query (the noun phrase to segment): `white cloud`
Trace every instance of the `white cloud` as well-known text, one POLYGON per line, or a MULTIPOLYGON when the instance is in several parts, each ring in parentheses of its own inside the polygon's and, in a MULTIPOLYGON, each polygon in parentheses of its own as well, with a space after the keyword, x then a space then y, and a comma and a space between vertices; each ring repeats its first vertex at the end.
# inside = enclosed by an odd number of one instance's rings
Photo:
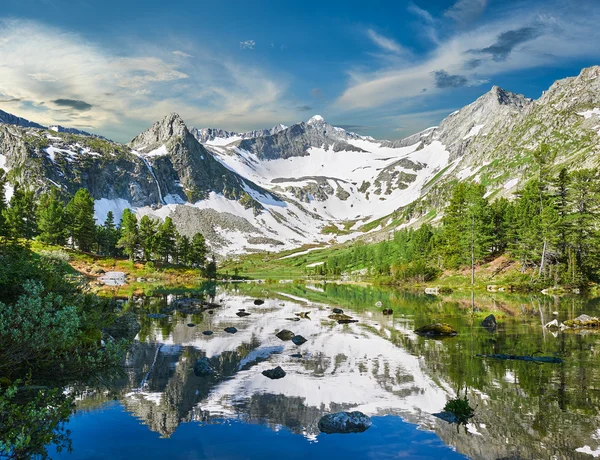
POLYGON ((256 44, 254 40, 246 40, 240 42, 240 49, 254 49, 256 44))
POLYGON ((174 50, 176 51, 172 51, 172 54, 182 57, 186 58, 190 58, 193 57, 192 55, 179 50, 174 50))
POLYGON ((464 25, 478 18, 483 12, 487 4, 487 0, 457 0, 452 7, 447 10, 444 15, 464 25))
MULTIPOLYGON (((366 110, 396 104, 405 100, 427 98, 450 90, 454 87, 479 85, 493 79, 498 74, 557 64, 600 55, 600 50, 593 45, 600 40, 600 30, 596 27, 600 16, 600 10, 591 7, 583 11, 550 9, 554 14, 540 14, 534 10, 513 9, 511 15, 503 16, 471 30, 461 30, 437 44, 429 53, 418 60, 387 64, 376 70, 367 72, 350 69, 348 86, 337 100, 336 105, 339 110, 366 110)), ((430 16, 413 5, 412 10, 429 21, 430 16)))
POLYGON ((407 51, 399 44, 392 39, 391 39, 379 34, 372 29, 368 29, 366 33, 369 38, 378 46, 384 50, 390 52, 397 54, 403 54, 407 51))
POLYGON ((0 91, 1 109, 43 124, 60 124, 87 129, 123 141, 130 139, 140 130, 173 111, 180 113, 190 125, 203 126, 207 125, 235 129, 249 129, 293 119, 293 109, 286 110, 282 107, 295 107, 298 103, 286 100, 287 83, 248 64, 238 64, 221 55, 216 56, 203 49, 188 49, 195 59, 180 59, 188 54, 167 48, 161 49, 147 43, 136 42, 137 49, 127 50, 127 55, 123 56, 123 50, 112 50, 86 40, 78 35, 30 21, 9 20, 0 22, 0 91), (51 101, 79 101, 67 107, 51 101), (86 111, 76 109, 91 106, 86 111))

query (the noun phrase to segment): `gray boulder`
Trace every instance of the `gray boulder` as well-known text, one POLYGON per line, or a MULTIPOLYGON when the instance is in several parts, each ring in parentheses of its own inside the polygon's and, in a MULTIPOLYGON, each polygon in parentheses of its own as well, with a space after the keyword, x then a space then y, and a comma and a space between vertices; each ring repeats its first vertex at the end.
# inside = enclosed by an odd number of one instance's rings
POLYGON ((327 434, 338 433, 357 433, 366 431, 372 424, 370 418, 361 412, 357 411, 351 412, 341 412, 325 415, 319 421, 318 426, 320 431, 327 434))
POLYGON ((279 366, 275 368, 263 371, 262 374, 263 375, 271 379, 279 379, 284 378, 286 374, 284 370, 279 366))

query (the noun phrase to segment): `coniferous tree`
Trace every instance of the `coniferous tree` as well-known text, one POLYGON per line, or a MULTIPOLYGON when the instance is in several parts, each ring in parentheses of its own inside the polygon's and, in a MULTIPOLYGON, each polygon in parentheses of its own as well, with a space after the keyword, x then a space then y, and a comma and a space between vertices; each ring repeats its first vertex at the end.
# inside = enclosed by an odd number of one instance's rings
POLYGON ((152 255, 156 249, 158 225, 158 222, 146 215, 144 215, 139 222, 139 242, 142 252, 144 261, 148 261, 152 259, 152 255))
POLYGON ((191 243, 190 253, 189 260, 189 264, 197 267, 204 267, 206 263, 207 248, 204 236, 200 233, 196 233, 193 237, 191 243))
POLYGON ((165 262, 169 262, 169 256, 173 255, 176 245, 176 229, 171 218, 170 217, 166 217, 164 222, 159 225, 157 235, 157 245, 156 249, 158 254, 163 260, 165 262))
POLYGON ((7 207, 5 196, 6 172, 0 167, 0 237, 7 236, 8 232, 5 219, 5 214, 7 207))
POLYGON ((128 256, 130 261, 134 261, 138 246, 139 238, 139 233, 137 219, 134 213, 130 209, 125 209, 123 212, 119 228, 120 232, 120 237, 118 241, 118 247, 122 248, 124 253, 128 256))
POLYGON ((9 207, 5 209, 4 214, 8 236, 14 239, 20 238, 31 239, 37 234, 36 209, 36 204, 33 191, 24 190, 19 184, 15 184, 13 194, 10 200, 9 207))
POLYGON ((119 237, 119 232, 115 224, 113 211, 108 211, 104 224, 98 228, 100 250, 102 254, 110 256, 115 256, 117 251, 116 250, 117 244, 119 237))
POLYGON ((92 247, 95 241, 95 232, 96 228, 94 214, 94 200, 88 191, 82 188, 78 190, 74 196, 69 202, 66 207, 66 213, 67 217, 69 234, 73 242, 81 251, 89 251, 92 247))
POLYGON ((67 232, 65 217, 65 206, 61 200, 59 190, 54 187, 49 191, 40 197, 38 209, 37 221, 39 232, 39 239, 47 243, 52 244, 61 245, 65 244, 67 232))
POLYGON ((217 265, 216 260, 214 254, 213 254, 209 263, 206 265, 205 276, 210 279, 216 279, 217 275, 217 265))
POLYGON ((177 263, 179 263, 187 266, 191 265, 191 243, 189 238, 185 235, 178 235, 177 242, 177 263))

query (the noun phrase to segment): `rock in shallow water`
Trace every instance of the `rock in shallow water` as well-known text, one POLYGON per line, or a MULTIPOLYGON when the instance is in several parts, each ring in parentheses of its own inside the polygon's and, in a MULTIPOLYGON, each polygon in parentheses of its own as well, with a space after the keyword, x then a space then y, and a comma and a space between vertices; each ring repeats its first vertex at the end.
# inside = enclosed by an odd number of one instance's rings
POLYGON ((351 412, 341 412, 325 415, 319 421, 318 426, 320 431, 327 434, 338 433, 357 433, 366 431, 371 426, 371 422, 370 418, 361 412, 357 411, 351 412))
POLYGON ((299 346, 307 342, 307 339, 300 335, 295 335, 291 340, 295 345, 299 346))
POLYGON ((494 314, 490 314, 483 320, 481 324, 484 328, 488 329, 492 329, 496 328, 497 324, 494 314))
POLYGON ((344 311, 341 309, 339 308, 335 308, 332 310, 334 314, 344 314, 344 311))
POLYGON ((215 370, 212 366, 208 358, 204 357, 199 359, 194 366, 194 373, 196 376, 203 377, 211 376, 216 374, 215 370))
POLYGON ((284 329, 284 330, 279 331, 276 335, 279 339, 284 341, 288 341, 293 339, 295 335, 293 332, 284 329))
POLYGON ((279 366, 276 367, 276 368, 263 371, 262 374, 267 377, 271 379, 279 379, 285 377, 286 374, 284 370, 279 366))
POLYGON ((250 313, 248 313, 244 311, 239 311, 235 314, 239 317, 243 317, 250 316, 250 313))
POLYGON ((416 334, 428 337, 450 337, 458 334, 450 325, 443 323, 432 323, 434 324, 427 325, 417 329, 414 331, 416 334))
POLYGON ((264 300, 259 299, 255 299, 257 300, 254 300, 254 305, 260 305, 264 304, 264 300))
POLYGON ((208 330, 206 331, 201 332, 203 333, 203 335, 209 336, 213 334, 213 331, 208 330))
POLYGON ((195 324, 193 323, 188 323, 187 326, 190 327, 195 327, 195 324))
POLYGON ((235 334, 237 331, 238 330, 234 327, 227 327, 223 330, 226 332, 231 334, 235 334))

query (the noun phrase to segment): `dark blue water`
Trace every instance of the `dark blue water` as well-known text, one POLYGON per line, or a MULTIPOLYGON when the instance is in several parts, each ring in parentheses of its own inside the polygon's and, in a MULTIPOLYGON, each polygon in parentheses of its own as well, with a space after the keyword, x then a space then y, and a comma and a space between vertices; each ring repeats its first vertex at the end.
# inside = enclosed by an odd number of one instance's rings
POLYGON ((320 435, 314 440, 309 440, 284 428, 277 430, 258 424, 249 424, 238 421, 221 420, 210 424, 202 424, 191 422, 182 424, 170 438, 163 438, 157 433, 151 431, 130 414, 116 401, 90 412, 80 412, 73 417, 69 425, 72 435, 74 454, 55 454, 55 458, 74 458, 91 460, 118 459, 169 459, 173 460, 220 459, 246 459, 285 458, 291 460, 313 458, 377 459, 396 458, 419 459, 456 459, 465 457, 450 449, 434 433, 418 430, 415 425, 404 423, 398 416, 373 417, 373 425, 365 433, 338 435, 320 435))
POLYGON ((219 287, 210 299, 221 305, 192 313, 181 306, 181 298, 172 296, 138 299, 130 305, 142 326, 124 366, 124 376, 103 388, 90 388, 78 397, 78 411, 69 421, 73 453, 52 453, 54 458, 93 459, 312 459, 435 459, 472 458, 479 459, 544 458, 587 459, 600 454, 600 334, 550 330, 543 325, 554 317, 560 322, 583 313, 600 315, 598 304, 572 299, 529 297, 510 299, 498 297, 467 298, 406 295, 398 292, 351 286, 292 286, 260 287, 219 287), (320 433, 317 421, 327 413, 358 410, 371 417, 373 425, 360 434, 328 435, 320 433), (435 417, 449 400, 466 394, 476 413, 468 425, 457 426, 435 417), (415 336, 413 329, 433 321, 448 322, 459 334, 442 342, 415 336), (562 364, 537 364, 531 362, 483 359, 480 354, 499 354, 560 356, 562 364), (194 363, 207 357, 217 374, 211 377, 194 376, 194 363), (307 339, 301 346, 279 339, 275 334, 285 328, 307 339), (341 307, 358 322, 343 325, 330 317, 333 307, 341 307), (481 320, 492 309, 498 318, 498 328, 491 331, 481 326, 481 320), (270 380, 261 373, 280 365, 288 375, 278 380, 270 380), (266 300, 261 306, 253 303, 258 295, 266 300), (380 303, 394 311, 384 316, 380 303), (228 334, 224 329, 234 326, 238 333, 228 334), (147 314, 162 312, 164 317, 152 318, 147 314), (240 318, 240 308, 251 314, 240 318))

